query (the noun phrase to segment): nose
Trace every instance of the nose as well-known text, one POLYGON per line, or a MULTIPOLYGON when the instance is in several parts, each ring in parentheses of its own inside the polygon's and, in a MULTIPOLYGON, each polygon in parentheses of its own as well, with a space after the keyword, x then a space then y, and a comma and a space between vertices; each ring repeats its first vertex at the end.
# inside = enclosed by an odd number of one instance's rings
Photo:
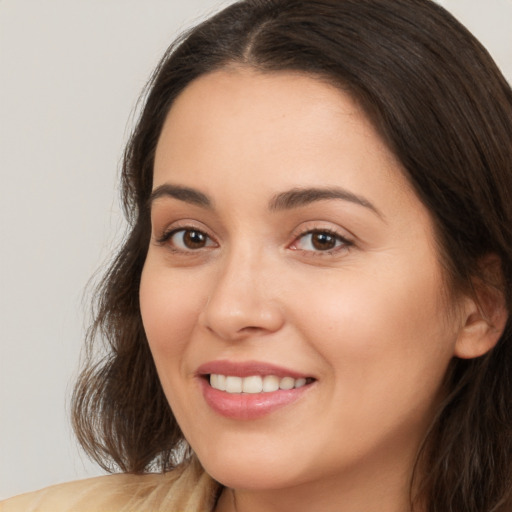
POLYGON ((212 282, 208 298, 200 317, 200 322, 209 330, 214 333, 222 339, 235 341, 254 336, 260 336, 278 331, 284 323, 284 317, 280 302, 275 292, 276 286, 276 272, 271 265, 265 265, 262 257, 246 252, 244 256, 234 254, 227 258, 216 270, 216 275, 212 282))

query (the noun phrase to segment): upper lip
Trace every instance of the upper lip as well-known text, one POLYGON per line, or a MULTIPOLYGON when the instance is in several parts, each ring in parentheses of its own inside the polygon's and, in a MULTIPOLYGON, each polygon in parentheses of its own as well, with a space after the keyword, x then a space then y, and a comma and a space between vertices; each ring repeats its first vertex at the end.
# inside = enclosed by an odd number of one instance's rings
POLYGON ((312 376, 297 371, 270 363, 259 361, 248 361, 238 362, 226 360, 217 360, 208 362, 199 366, 196 373, 200 376, 212 374, 217 374, 242 377, 255 376, 262 376, 273 375, 280 378, 285 377, 292 377, 296 379, 303 378, 307 378, 312 376))

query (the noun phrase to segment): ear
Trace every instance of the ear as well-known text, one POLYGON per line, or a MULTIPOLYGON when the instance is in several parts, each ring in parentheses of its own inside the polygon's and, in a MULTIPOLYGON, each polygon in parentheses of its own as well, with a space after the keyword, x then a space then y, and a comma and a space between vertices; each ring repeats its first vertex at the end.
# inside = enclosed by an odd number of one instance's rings
POLYGON ((508 319, 508 313, 503 288, 503 278, 501 270, 501 263, 499 257, 495 255, 488 255, 480 261, 480 277, 473 279, 473 285, 474 295, 464 297, 462 305, 462 315, 463 325, 456 342, 454 355, 460 358, 467 359, 475 358, 483 355, 489 351, 496 345, 504 330, 508 319))

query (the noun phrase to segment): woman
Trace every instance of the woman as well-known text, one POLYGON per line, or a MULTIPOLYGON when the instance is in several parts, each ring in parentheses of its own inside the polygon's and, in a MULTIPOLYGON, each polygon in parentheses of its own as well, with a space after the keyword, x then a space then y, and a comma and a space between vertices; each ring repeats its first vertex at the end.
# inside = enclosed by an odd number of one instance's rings
POLYGON ((142 114, 124 156, 123 199, 132 230, 100 287, 97 316, 89 337, 108 339, 109 353, 84 371, 74 393, 74 426, 82 445, 105 468, 119 467, 123 474, 59 486, 7 501, 2 510, 147 511, 370 511, 511 511, 511 383, 512 179, 512 91, 486 52, 447 12, 429 0, 247 0, 234 4, 190 32, 168 50, 150 82, 142 114))

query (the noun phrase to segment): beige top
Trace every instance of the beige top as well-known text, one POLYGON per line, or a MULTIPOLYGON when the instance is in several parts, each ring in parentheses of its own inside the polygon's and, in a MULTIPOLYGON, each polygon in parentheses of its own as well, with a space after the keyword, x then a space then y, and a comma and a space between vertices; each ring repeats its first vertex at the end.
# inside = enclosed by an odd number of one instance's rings
POLYGON ((52 486, 42 490, 25 494, 0 502, 0 512, 212 512, 221 486, 205 473, 196 461, 164 474, 149 474, 143 475, 117 474, 99 477, 52 486))

